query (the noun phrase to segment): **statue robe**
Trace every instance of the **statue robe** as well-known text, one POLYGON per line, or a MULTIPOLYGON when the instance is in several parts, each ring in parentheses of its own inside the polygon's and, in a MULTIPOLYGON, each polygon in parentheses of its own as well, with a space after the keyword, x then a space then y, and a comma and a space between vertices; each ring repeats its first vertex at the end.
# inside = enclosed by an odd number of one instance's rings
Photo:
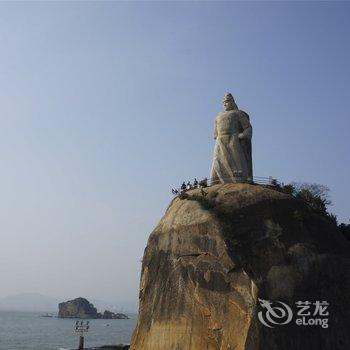
POLYGON ((210 176, 211 184, 244 181, 252 181, 252 165, 251 146, 252 128, 250 123, 248 114, 239 110, 231 110, 219 113, 215 119, 214 134, 215 143, 213 159, 210 176), (244 138, 239 139, 238 135, 242 133, 244 138))

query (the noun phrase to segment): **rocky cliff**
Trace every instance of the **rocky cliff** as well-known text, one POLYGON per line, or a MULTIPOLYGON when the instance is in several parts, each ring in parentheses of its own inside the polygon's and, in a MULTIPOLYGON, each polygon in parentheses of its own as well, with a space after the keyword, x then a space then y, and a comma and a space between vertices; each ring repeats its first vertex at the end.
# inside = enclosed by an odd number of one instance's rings
POLYGON ((347 321, 349 317, 349 244, 330 221, 313 213, 305 204, 287 195, 265 187, 245 184, 227 184, 208 187, 204 193, 199 190, 188 191, 182 198, 177 197, 171 203, 164 216, 150 236, 143 258, 139 298, 139 317, 130 348, 140 350, 182 350, 227 349, 244 350, 347 349, 350 343, 347 321), (322 312, 330 315, 320 317, 328 319, 328 328, 317 325, 305 325, 297 324, 298 301, 310 302, 308 312, 317 313, 317 302, 326 301, 330 306, 322 312), (265 308, 260 304, 264 299, 269 302, 265 308), (289 305, 289 311, 280 305, 289 305), (266 325, 259 320, 259 313, 266 325))

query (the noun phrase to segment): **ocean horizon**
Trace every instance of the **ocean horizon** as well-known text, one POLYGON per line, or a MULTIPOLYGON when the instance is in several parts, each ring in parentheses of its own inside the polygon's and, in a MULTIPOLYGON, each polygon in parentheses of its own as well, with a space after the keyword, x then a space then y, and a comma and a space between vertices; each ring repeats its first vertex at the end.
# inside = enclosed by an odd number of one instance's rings
MULTIPOLYGON (((77 319, 63 319, 56 316, 50 317, 42 317, 46 312, 12 311, 0 311, 0 350, 67 350, 76 349, 78 345, 78 334, 73 330, 77 319)), ((109 320, 103 319, 91 319, 89 332, 85 333, 85 347, 94 347, 106 345, 129 344, 134 329, 137 321, 137 314, 127 313, 129 319, 113 319, 109 320)))

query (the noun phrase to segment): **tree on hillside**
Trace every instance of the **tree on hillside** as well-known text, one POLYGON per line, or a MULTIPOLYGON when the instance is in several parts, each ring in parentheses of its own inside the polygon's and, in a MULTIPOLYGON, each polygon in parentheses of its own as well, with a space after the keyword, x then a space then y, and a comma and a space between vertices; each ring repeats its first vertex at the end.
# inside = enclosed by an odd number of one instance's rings
POLYGON ((337 219, 336 215, 333 214, 328 211, 328 207, 333 204, 330 199, 329 192, 330 191, 328 187, 324 185, 313 183, 291 183, 285 185, 279 186, 279 190, 296 198, 302 201, 308 205, 314 212, 325 217, 335 224, 348 240, 350 240, 350 223, 348 224, 342 223, 338 225, 337 219))
POLYGON ((346 239, 350 240, 350 223, 346 224, 344 223, 340 223, 342 224, 338 225, 339 230, 342 232, 346 239))
POLYGON ((306 203, 316 212, 322 215, 329 216, 333 214, 328 213, 327 208, 329 206, 332 204, 329 195, 329 188, 323 185, 314 183, 311 184, 307 183, 293 183, 281 186, 281 191, 290 195, 291 195, 297 199, 301 200, 306 203))

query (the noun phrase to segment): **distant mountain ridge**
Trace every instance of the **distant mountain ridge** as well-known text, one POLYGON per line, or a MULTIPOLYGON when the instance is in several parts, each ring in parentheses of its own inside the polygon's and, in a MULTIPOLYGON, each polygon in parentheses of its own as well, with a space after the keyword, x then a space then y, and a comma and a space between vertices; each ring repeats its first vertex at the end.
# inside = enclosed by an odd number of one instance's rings
POLYGON ((0 310, 17 311, 35 311, 46 312, 53 311, 57 312, 58 308, 58 299, 51 297, 39 294, 40 293, 20 293, 22 294, 12 295, 0 299, 0 310))

